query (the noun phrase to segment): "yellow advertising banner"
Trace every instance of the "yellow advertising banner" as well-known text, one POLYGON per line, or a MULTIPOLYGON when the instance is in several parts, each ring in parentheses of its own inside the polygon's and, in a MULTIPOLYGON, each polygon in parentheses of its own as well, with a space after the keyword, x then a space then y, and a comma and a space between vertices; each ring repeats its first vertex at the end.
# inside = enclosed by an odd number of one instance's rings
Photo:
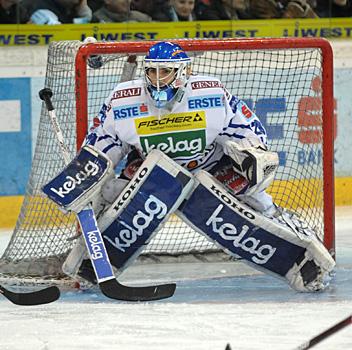
POLYGON ((104 23, 84 24, 40 25, 0 25, 0 46, 21 46, 48 45, 51 41, 70 40, 84 40, 87 36, 92 36, 99 40, 111 41, 152 40, 183 38, 228 38, 233 37, 237 38, 244 37, 303 37, 352 38, 352 18, 340 18, 338 19, 275 19, 263 21, 259 20, 219 21, 170 22, 132 23, 104 23))

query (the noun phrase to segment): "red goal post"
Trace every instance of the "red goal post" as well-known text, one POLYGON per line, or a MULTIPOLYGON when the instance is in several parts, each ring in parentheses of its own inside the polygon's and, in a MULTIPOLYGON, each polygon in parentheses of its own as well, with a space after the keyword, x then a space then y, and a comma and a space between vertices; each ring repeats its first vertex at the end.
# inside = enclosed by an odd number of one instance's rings
MULTIPOLYGON (((322 102, 321 109, 322 135, 323 191, 323 208, 324 244, 335 257, 335 228, 334 205, 334 110, 333 83, 333 54, 331 46, 327 40, 318 38, 254 38, 249 39, 203 40, 171 40, 178 43, 186 52, 197 54, 222 51, 226 52, 235 51, 239 52, 284 50, 315 49, 321 51, 321 98, 322 102)), ((88 92, 87 59, 93 55, 128 54, 144 55, 155 41, 142 42, 110 42, 87 44, 80 47, 76 57, 76 81, 77 148, 80 147, 88 129, 88 92)))

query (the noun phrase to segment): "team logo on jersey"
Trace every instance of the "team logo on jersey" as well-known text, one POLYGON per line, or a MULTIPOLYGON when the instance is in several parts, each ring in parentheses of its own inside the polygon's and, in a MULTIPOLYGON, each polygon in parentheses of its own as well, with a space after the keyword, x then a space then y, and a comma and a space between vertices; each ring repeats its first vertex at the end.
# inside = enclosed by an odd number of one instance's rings
POLYGON ((101 122, 102 126, 107 116, 106 113, 108 110, 108 106, 105 104, 104 103, 100 110, 98 114, 98 118, 100 119, 100 124, 101 122))
POLYGON ((247 119, 251 119, 253 117, 253 113, 252 112, 248 107, 247 105, 243 103, 241 106, 241 111, 242 113, 247 119))
POLYGON ((206 120, 204 111, 198 112, 167 114, 164 118, 160 119, 153 117, 135 119, 135 125, 138 135, 140 135, 140 142, 143 149, 147 154, 154 149, 158 149, 166 154, 171 158, 195 155, 203 152, 206 145, 206 120))
POLYGON ((141 94, 141 88, 139 87, 135 88, 131 88, 119 90, 115 91, 112 96, 111 100, 119 99, 124 98, 138 96, 142 95, 141 94))
POLYGON ((191 86, 193 90, 211 88, 221 88, 223 87, 220 81, 197 81, 191 83, 191 86))
POLYGON ((208 95, 204 96, 200 96, 192 97, 188 98, 188 108, 191 110, 197 109, 197 110, 201 109, 216 108, 220 108, 224 106, 224 96, 222 95, 208 95))
POLYGON ((206 145, 205 130, 196 130, 198 131, 181 132, 162 135, 163 134, 146 137, 141 137, 140 140, 143 150, 147 153, 151 152, 154 149, 158 149, 172 158, 179 157, 184 157, 198 154, 202 153, 206 145))
POLYGON ((140 103, 142 104, 125 105, 113 108, 114 118, 117 119, 125 119, 139 116, 148 115, 148 108, 146 104, 140 103))

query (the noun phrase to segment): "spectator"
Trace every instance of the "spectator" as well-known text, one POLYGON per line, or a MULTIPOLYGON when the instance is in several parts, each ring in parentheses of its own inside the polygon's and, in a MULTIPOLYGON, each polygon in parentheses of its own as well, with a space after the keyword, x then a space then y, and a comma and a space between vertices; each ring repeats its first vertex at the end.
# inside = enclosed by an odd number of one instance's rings
POLYGON ((36 24, 50 24, 73 23, 86 23, 90 22, 92 16, 92 12, 87 4, 87 0, 37 0, 33 5, 33 12, 31 16, 31 21, 36 24))
MULTIPOLYGON (((159 1, 141 0, 131 0, 131 10, 135 10, 146 14, 150 16, 150 18, 154 9, 155 11, 155 3, 159 3, 159 1)), ((163 0, 161 0, 161 3, 165 3, 165 1, 163 0)))
POLYGON ((25 7, 21 5, 20 0, 0 0, 0 24, 15 24, 19 23, 23 24, 28 22, 30 18, 29 14, 25 7))
POLYGON ((249 0, 199 0, 196 5, 195 12, 198 20, 227 20, 246 19, 250 18, 248 13, 249 7, 249 0))
POLYGON ((87 3, 89 7, 92 11, 93 13, 98 10, 98 9, 104 5, 104 1, 102 0, 87 0, 87 3))
POLYGON ((195 0, 172 0, 170 1, 171 7, 171 21, 177 22, 178 21, 192 21, 196 19, 195 16, 194 11, 193 13, 195 6, 195 0))
POLYGON ((139 11, 145 13, 151 17, 153 21, 158 21, 165 22, 172 21, 171 6, 169 0, 153 0, 155 1, 147 0, 132 0, 131 5, 131 9, 139 11))
POLYGON ((96 11, 93 14, 92 22, 102 22, 100 23, 109 22, 151 22, 151 17, 146 14, 139 11, 131 10, 130 7, 130 0, 104 0, 104 5, 96 11))
POLYGON ((317 2, 315 10, 319 16, 320 17, 351 17, 352 15, 352 4, 351 0, 317 0, 317 2))
POLYGON ((317 18, 317 15, 306 0, 284 0, 280 1, 272 0, 250 0, 250 12, 253 18, 267 19, 272 18, 317 18))

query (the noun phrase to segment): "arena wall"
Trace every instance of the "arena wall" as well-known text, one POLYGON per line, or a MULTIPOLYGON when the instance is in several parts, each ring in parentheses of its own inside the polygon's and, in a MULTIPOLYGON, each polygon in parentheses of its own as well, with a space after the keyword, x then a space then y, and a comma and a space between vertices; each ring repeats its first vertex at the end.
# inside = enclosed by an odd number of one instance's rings
MULTIPOLYGON (((38 91, 43 87, 46 67, 47 46, 26 46, 22 47, 14 46, 0 46, 0 153, 1 160, 0 165, 0 227, 14 227, 19 212, 29 175, 39 121, 41 102, 38 97, 38 91)), ((351 95, 352 87, 352 40, 341 40, 332 41, 334 52, 334 91, 337 107, 337 134, 335 142, 335 179, 336 193, 335 197, 336 205, 352 205, 352 158, 350 153, 352 148, 352 125, 351 121, 352 113, 351 95)), ((301 154, 299 161, 305 163, 322 161, 317 154, 301 154)))

